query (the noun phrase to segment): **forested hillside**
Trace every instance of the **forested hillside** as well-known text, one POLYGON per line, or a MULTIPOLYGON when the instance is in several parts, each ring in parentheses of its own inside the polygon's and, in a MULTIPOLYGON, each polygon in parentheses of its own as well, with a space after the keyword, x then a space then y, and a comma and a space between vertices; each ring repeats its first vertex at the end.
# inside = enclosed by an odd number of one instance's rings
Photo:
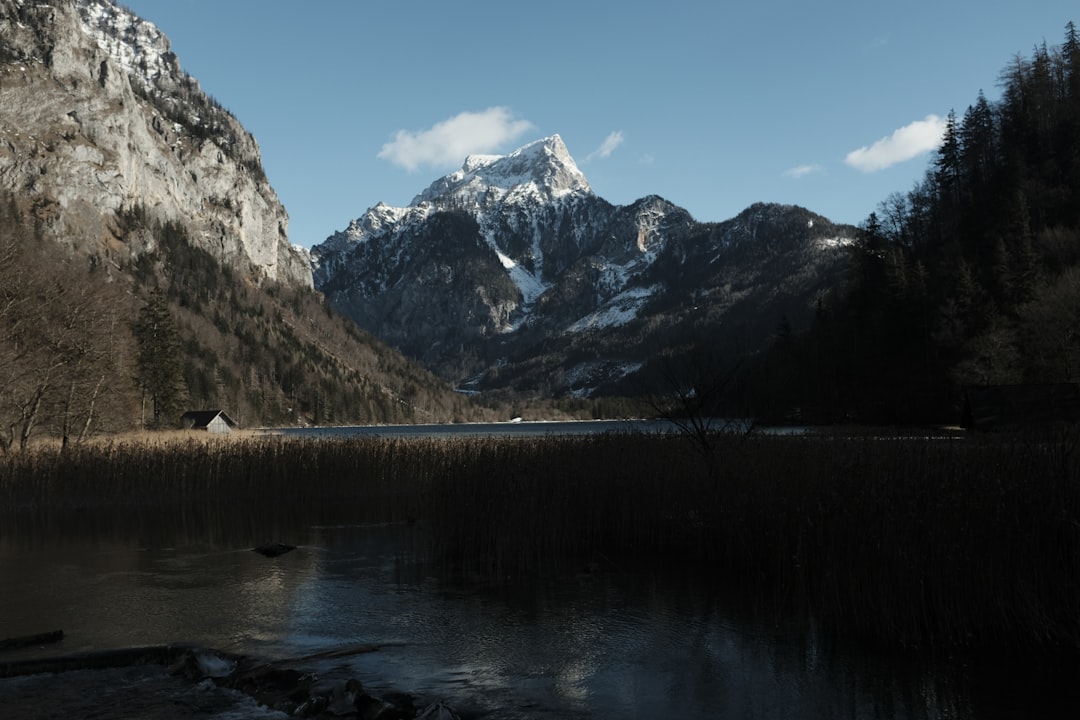
POLYGON ((116 242, 143 248, 122 264, 99 252, 70 253, 43 232, 36 208, 8 196, 0 206, 0 452, 48 435, 76 443, 94 433, 176 427, 187 409, 222 408, 243 426, 443 421, 505 417, 505 413, 479 407, 340 316, 314 291, 270 282, 257 283, 220 264, 209 253, 190 244, 181 226, 155 224, 137 209, 116 219, 111 229, 116 242))
POLYGON ((812 330, 797 339, 780 332, 774 345, 750 372, 742 401, 761 415, 816 420, 855 420, 871 422, 955 422, 959 417, 960 389, 965 385, 1077 381, 1080 370, 1080 43, 1074 23, 1068 23, 1062 46, 1037 45, 1030 57, 1016 56, 1000 74, 1001 99, 991 104, 981 90, 964 113, 950 112, 945 138, 923 180, 908 192, 889 195, 865 221, 845 290, 821 301, 812 330))

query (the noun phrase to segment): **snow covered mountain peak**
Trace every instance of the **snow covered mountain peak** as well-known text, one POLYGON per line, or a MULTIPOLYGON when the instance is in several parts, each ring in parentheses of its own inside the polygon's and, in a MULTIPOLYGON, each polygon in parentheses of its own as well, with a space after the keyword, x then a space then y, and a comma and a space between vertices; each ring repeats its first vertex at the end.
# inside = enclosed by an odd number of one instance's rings
POLYGON ((592 195, 592 189, 568 151, 561 137, 557 134, 530 143, 504 156, 494 155, 471 155, 466 158, 461 169, 437 180, 413 200, 412 205, 430 204, 452 207, 472 207, 503 199, 506 195, 536 196, 543 201, 550 201, 574 193, 592 195))

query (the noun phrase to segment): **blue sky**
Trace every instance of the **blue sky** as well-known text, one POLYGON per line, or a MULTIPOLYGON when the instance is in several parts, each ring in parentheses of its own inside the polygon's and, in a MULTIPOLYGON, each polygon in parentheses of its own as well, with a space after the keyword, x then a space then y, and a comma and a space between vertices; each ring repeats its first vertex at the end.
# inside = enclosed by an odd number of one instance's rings
POLYGON ((410 2, 371 0, 120 0, 167 34, 183 68, 252 132, 261 145, 266 172, 290 215, 290 241, 305 247, 320 242, 380 201, 403 207, 435 179, 459 167, 469 152, 501 154, 539 138, 559 133, 597 194, 618 205, 655 193, 683 207, 700 221, 725 221, 757 201, 798 204, 838 222, 861 223, 891 192, 906 192, 923 177, 950 108, 960 116, 982 88, 991 102, 999 97, 998 74, 1017 53, 1029 58, 1036 44, 1060 45, 1068 20, 1080 22, 1076 0, 853 1, 757 0, 739 3, 668 0, 662 4, 599 0, 410 2))

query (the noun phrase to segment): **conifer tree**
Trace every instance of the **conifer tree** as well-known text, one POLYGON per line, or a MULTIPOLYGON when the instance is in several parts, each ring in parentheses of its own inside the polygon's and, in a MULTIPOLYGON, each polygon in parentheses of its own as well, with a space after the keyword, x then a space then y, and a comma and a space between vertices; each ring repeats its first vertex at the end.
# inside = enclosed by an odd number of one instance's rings
POLYGON ((995 159, 994 140, 994 121, 993 112, 982 90, 980 90, 976 102, 967 109, 959 132, 960 146, 960 162, 965 183, 970 186, 972 192, 979 192, 984 189, 990 178, 995 159))
POLYGON ((955 111, 951 109, 946 120, 946 124, 942 143, 938 150, 937 156, 935 160, 936 177, 942 197, 957 200, 960 186, 961 147, 960 132, 955 111))
POLYGON ((1033 240, 1030 225, 1030 217, 1026 197, 1022 192, 1017 192, 1012 222, 1010 228, 1010 278, 1011 300, 1014 305, 1022 304, 1031 300, 1034 294, 1038 271, 1038 260, 1033 245, 1033 240))
POLYGON ((1007 304, 1012 296, 1012 270, 1008 251, 1004 239, 999 235, 994 238, 991 251, 988 280, 988 284, 995 299, 1001 304, 1007 304))
POLYGON ((137 344, 137 361, 138 381, 143 400, 143 425, 157 428, 168 427, 174 424, 185 395, 183 380, 183 365, 178 331, 165 299, 160 292, 154 292, 143 307, 135 324, 134 331, 137 344), (146 423, 146 405, 148 401, 151 408, 151 421, 146 423))

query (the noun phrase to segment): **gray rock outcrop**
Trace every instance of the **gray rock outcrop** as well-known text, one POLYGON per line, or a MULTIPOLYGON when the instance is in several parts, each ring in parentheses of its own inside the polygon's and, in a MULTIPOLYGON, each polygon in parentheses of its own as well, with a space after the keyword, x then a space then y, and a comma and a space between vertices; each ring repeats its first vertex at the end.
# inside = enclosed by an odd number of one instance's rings
POLYGON ((238 120, 202 92, 196 80, 184 73, 166 38, 155 26, 106 0, 0 0, 0 188, 31 204, 36 220, 72 247, 118 261, 144 250, 154 240, 145 235, 139 243, 120 237, 116 217, 137 211, 156 221, 183 224, 193 242, 256 283, 268 280, 310 287, 313 281, 306 251, 287 242, 287 213, 263 173, 258 145, 238 120))

